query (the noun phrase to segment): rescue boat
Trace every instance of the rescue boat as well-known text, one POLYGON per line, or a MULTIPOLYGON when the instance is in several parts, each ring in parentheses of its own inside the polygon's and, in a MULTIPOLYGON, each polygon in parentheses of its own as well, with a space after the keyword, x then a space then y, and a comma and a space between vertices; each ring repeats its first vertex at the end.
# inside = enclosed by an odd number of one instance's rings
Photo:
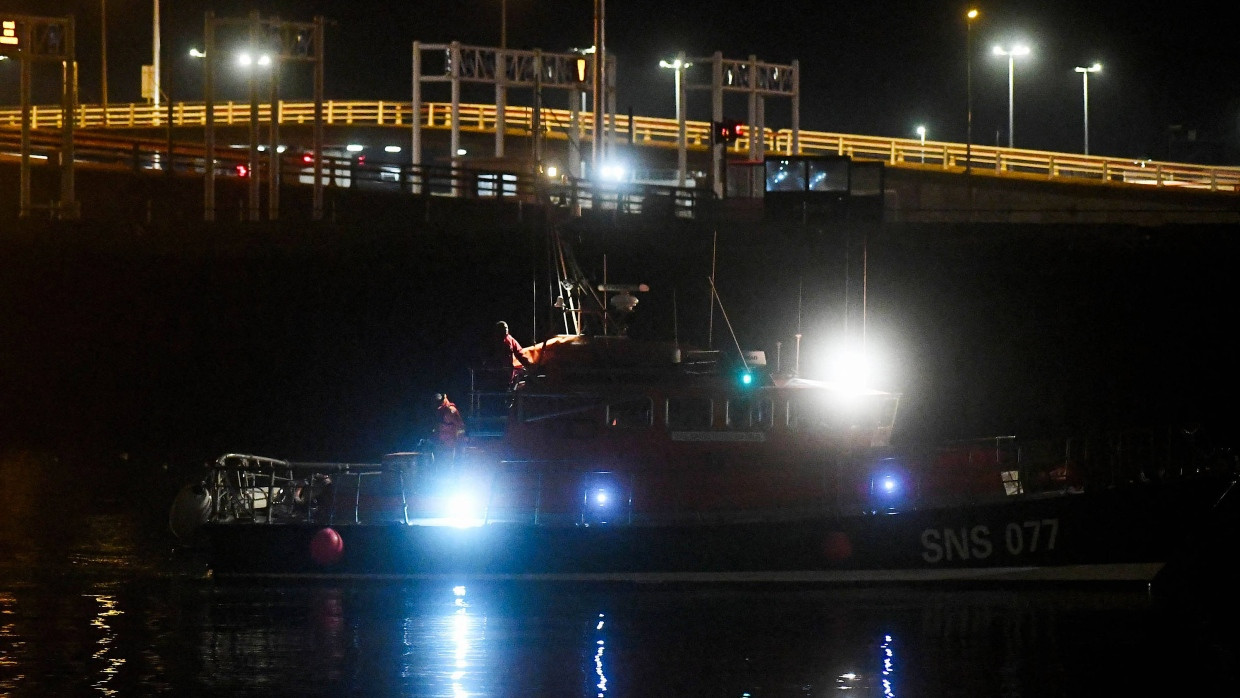
POLYGON ((758 353, 736 363, 664 343, 636 342, 624 337, 557 336, 529 352, 537 370, 511 392, 475 390, 470 401, 480 425, 488 400, 503 406, 489 433, 479 429, 455 458, 424 451, 390 453, 373 463, 305 463, 245 454, 225 454, 210 464, 205 479, 180 494, 169 521, 179 538, 204 545, 216 575, 353 575, 662 581, 1088 581, 1147 582, 1199 532, 1236 476, 1231 452, 1202 448, 1194 433, 1172 430, 1033 440, 1002 436, 923 447, 892 447, 890 438, 901 396, 876 390, 856 390, 770 371, 758 353))
POLYGON ((892 445, 901 396, 897 393, 800 377, 796 366, 769 365, 764 351, 705 349, 627 336, 624 321, 644 285, 591 287, 562 275, 554 308, 572 331, 547 338, 524 350, 531 368, 513 388, 508 369, 472 371, 467 444, 453 455, 420 450, 388 454, 370 463, 308 463, 250 454, 224 454, 210 463, 203 479, 179 495, 169 521, 178 538, 206 551, 213 574, 679 582, 1149 582, 1223 507, 1218 506, 1236 478, 1235 457, 1227 448, 1207 447, 1192 430, 1168 429, 1030 439, 1004 435, 932 445, 892 445))

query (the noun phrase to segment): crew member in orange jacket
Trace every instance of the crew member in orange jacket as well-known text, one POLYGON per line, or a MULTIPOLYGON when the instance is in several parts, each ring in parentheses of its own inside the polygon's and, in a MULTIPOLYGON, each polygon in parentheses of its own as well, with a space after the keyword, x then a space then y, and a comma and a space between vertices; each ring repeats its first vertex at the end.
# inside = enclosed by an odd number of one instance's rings
POLYGON ((443 393, 438 393, 434 396, 437 402, 436 415, 436 422, 433 435, 435 446, 434 450, 439 455, 455 460, 458 447, 465 436, 465 421, 456 405, 443 393))
POLYGON ((498 321, 495 327, 495 339, 489 347, 487 354, 484 358, 484 365, 494 368, 510 368, 511 372, 508 377, 508 390, 514 388, 524 374, 532 365, 523 353, 521 344, 510 334, 506 321, 498 321))

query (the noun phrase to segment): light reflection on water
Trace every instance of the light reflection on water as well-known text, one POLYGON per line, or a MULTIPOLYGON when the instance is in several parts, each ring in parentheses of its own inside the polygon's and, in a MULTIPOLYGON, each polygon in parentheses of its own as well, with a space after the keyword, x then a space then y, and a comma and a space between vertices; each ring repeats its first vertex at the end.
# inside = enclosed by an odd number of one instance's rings
POLYGON ((120 692, 111 684, 127 660, 115 654, 116 631, 110 623, 111 619, 124 613, 118 608, 117 598, 110 595, 92 595, 99 605, 99 610, 91 625, 101 632, 97 643, 97 649, 92 658, 97 667, 92 673, 97 678, 92 687, 99 693, 106 696, 114 696, 120 692))
POLYGON ((1213 694, 1239 693, 1240 649, 1233 634, 1170 621, 1154 613, 1140 591, 1017 590, 732 588, 648 585, 502 584, 462 580, 440 583, 228 581, 205 579, 191 559, 173 553, 165 512, 146 507, 159 493, 103 484, 84 494, 65 487, 79 473, 24 456, 0 466, 0 475, 25 477, 9 492, 0 491, 0 637, 0 696, 115 695, 341 696, 482 698, 516 696, 622 697, 635 696, 1016 696, 1184 693, 1207 687, 1213 694), (64 487, 59 509, 43 506, 48 487, 64 487))

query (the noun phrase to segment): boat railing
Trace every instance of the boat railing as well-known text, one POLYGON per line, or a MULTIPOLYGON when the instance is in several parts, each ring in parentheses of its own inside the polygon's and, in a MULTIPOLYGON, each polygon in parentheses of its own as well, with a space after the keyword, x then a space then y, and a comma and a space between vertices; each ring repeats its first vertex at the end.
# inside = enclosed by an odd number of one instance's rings
POLYGON ((543 526, 641 525, 788 520, 813 516, 904 511, 1004 499, 1057 496, 1207 476, 1236 478, 1237 454, 1193 431, 1172 430, 1118 433, 1101 437, 1024 440, 1009 436, 959 442, 943 447, 933 461, 886 459, 801 471, 796 480, 775 481, 763 468, 735 472, 724 487, 713 468, 602 468, 581 459, 502 460, 483 449, 437 460, 431 452, 390 453, 379 463, 326 463, 296 462, 243 454, 226 454, 210 464, 204 486, 211 499, 209 520, 219 523, 403 524, 461 526, 508 524, 543 526))
POLYGON ((418 453, 396 454, 381 463, 350 463, 296 462, 254 455, 229 453, 209 464, 204 486, 211 499, 209 521, 246 523, 314 522, 335 523, 347 516, 354 523, 361 523, 365 512, 372 508, 373 490, 381 488, 367 486, 370 481, 390 480, 395 487, 381 487, 387 491, 396 491, 391 504, 399 503, 400 516, 408 520, 408 504, 405 498, 406 483, 421 459, 431 455, 418 453))
POLYGON ((1205 474, 1237 473, 1237 454, 1194 430, 1176 428, 1118 431, 1084 437, 1021 439, 1011 435, 950 442, 941 446, 912 474, 916 500, 943 504, 956 497, 964 501, 989 492, 999 497, 1030 496, 1079 492, 1177 480, 1205 474))
POLYGON ((495 436, 502 435, 505 428, 509 406, 512 396, 510 388, 512 369, 481 367, 470 367, 470 378, 469 403, 465 415, 467 432, 472 436, 495 436))

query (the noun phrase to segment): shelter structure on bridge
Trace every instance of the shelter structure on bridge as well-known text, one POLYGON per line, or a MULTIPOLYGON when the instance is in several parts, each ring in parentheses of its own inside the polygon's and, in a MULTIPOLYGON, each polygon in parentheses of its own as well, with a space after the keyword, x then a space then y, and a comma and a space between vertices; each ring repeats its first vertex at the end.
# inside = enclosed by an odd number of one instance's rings
MULTIPOLYGON (((542 140, 544 131, 550 128, 544 121, 543 90, 563 90, 568 92, 569 122, 564 126, 570 141, 570 156, 566 172, 573 177, 582 177, 581 141, 584 129, 594 133, 600 128, 606 129, 605 150, 614 150, 616 136, 614 58, 606 73, 610 78, 604 92, 604 105, 593 104, 591 112, 585 109, 590 77, 594 69, 595 53, 553 53, 540 50, 520 50, 462 45, 458 42, 430 44, 414 41, 412 51, 413 69, 411 113, 420 116, 424 105, 423 92, 425 84, 446 83, 450 86, 450 110, 447 118, 450 126, 449 157, 453 167, 459 167, 458 154, 461 142, 461 83, 492 84, 495 90, 494 131, 495 135, 494 156, 497 160, 505 159, 509 89, 517 88, 530 89, 533 102, 530 117, 534 157, 528 168, 531 173, 541 168, 543 155, 542 140)), ((422 119, 412 118, 411 164, 425 163, 422 119)))
POLYGON ((32 201, 31 174, 31 130, 33 126, 31 98, 32 63, 61 63, 61 103, 60 126, 62 137, 60 152, 60 200, 49 207, 58 218, 75 219, 80 215, 75 195, 74 114, 76 110, 77 63, 75 57, 75 23, 73 17, 49 17, 6 15, 0 18, 0 56, 18 59, 20 66, 20 91, 21 126, 19 204, 21 217, 28 217, 35 207, 32 201))
MULTIPOLYGON (((240 27, 246 30, 252 50, 265 49, 271 62, 271 99, 268 108, 274 110, 278 104, 276 89, 280 64, 287 62, 310 62, 314 67, 314 112, 313 149, 314 153, 313 220, 321 220, 323 212, 322 126, 323 122, 324 64, 323 60, 324 18, 320 16, 311 23, 282 21, 277 18, 263 19, 255 10, 246 18, 216 18, 213 11, 207 11, 204 22, 205 55, 204 60, 204 149, 206 153, 215 154, 214 77, 217 54, 216 32, 218 28, 240 27)), ((255 77, 252 72, 250 76, 248 187, 249 195, 248 216, 251 221, 260 221, 259 105, 255 77)), ((269 116, 270 132, 270 162, 267 168, 268 182, 268 217, 272 220, 278 219, 280 178, 279 149, 279 117, 273 113, 269 116)), ((204 218, 210 222, 215 216, 215 167, 213 158, 210 166, 204 165, 204 218)))
MULTIPOLYGON (((721 52, 715 52, 711 57, 691 59, 694 64, 710 65, 711 70, 709 83, 686 80, 680 82, 682 90, 710 90, 711 96, 712 122, 724 119, 724 93, 741 93, 747 95, 748 161, 761 161, 766 153, 765 100, 772 97, 788 97, 791 101, 791 139, 788 143, 789 154, 800 153, 800 123, 799 62, 795 60, 787 66, 761 62, 751 55, 747 60, 724 59, 721 52)), ((724 157, 718 143, 712 147, 712 178, 715 195, 722 198, 725 194, 723 175, 724 157)), ((684 177, 684 155, 687 147, 684 109, 679 114, 680 179, 684 177)), ((757 172, 751 172, 752 179, 747 186, 752 189, 759 189, 761 180, 757 172)), ((683 93, 677 98, 685 102, 683 93)))

